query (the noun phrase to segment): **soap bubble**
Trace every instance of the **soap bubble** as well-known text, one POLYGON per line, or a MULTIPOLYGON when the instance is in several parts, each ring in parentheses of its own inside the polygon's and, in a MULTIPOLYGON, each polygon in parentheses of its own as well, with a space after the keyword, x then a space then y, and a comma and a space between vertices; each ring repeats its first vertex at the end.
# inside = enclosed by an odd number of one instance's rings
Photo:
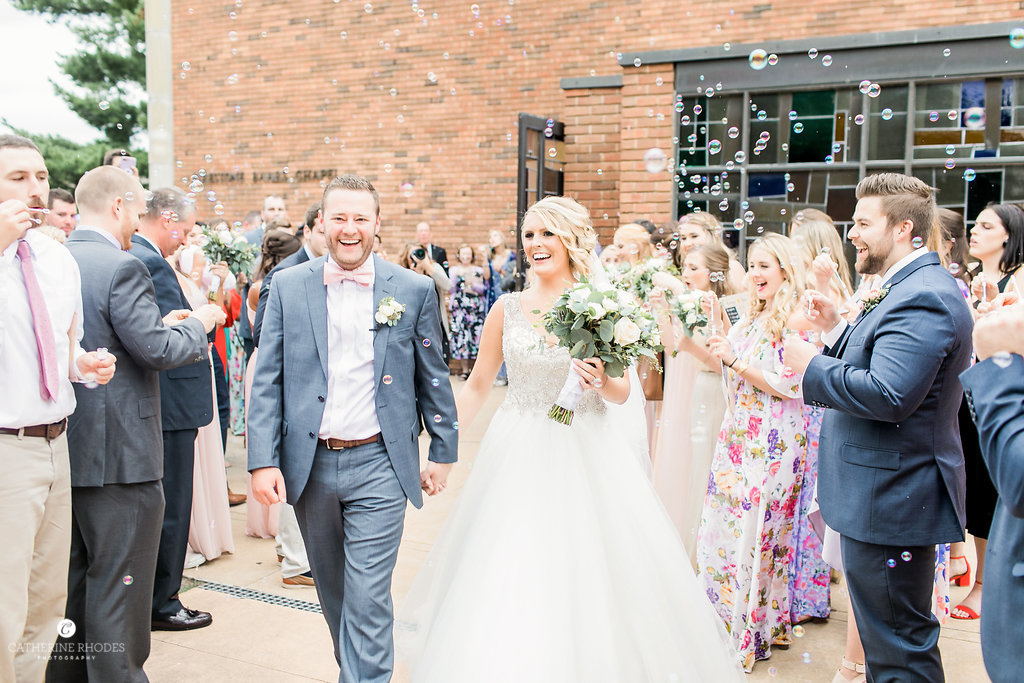
POLYGON ((644 168, 650 173, 658 173, 665 170, 667 166, 668 158, 665 152, 661 148, 654 147, 647 150, 643 157, 644 168))
POLYGON ((886 563, 889 568, 893 568, 897 565, 895 559, 889 558, 886 563))
POLYGON ((110 106, 109 102, 105 100, 101 100, 98 104, 99 109, 103 110, 104 111, 109 110, 110 106))
POLYGON ((424 348, 429 348, 431 345, 431 341, 429 338, 425 338, 422 340, 422 344, 424 348))
POLYGON ((382 383, 386 385, 390 385, 392 383, 393 379, 391 375, 384 375, 382 378, 382 383))
POLYGON ((832 61, 832 56, 827 54, 822 57, 822 61, 821 62, 823 66, 827 67, 831 65, 833 60, 832 61))
POLYGON ((974 130, 983 129, 986 123, 986 116, 985 109, 981 107, 971 107, 964 111, 964 123, 966 128, 974 130))
POLYGON ((434 387, 438 387, 440 383, 439 379, 435 378, 434 377, 431 381, 431 385, 434 387))
POLYGON ((933 111, 929 113, 928 117, 929 121, 933 122, 937 122, 939 119, 939 115, 937 111, 933 111))
POLYGON ((805 631, 804 626, 798 625, 793 627, 793 635, 799 638, 803 637, 805 635, 805 631))
POLYGON ((818 51, 816 48, 812 48, 808 50, 808 57, 811 59, 815 59, 818 55, 818 51))
POLYGON ((433 422, 438 423, 442 422, 442 418, 440 414, 435 414, 433 417, 433 422))
POLYGON ((134 579, 132 575, 125 575, 122 580, 122 581, 125 586, 129 586, 133 584, 134 583, 134 579))
POLYGON ((959 274, 960 270, 960 264, 954 262, 949 265, 948 269, 951 274, 955 276, 959 274))
POLYGON ((400 187, 401 192, 404 198, 411 198, 414 193, 414 183, 406 181, 402 183, 400 187))
POLYGON ((945 48, 942 53, 944 57, 948 57, 952 54, 950 48, 945 48))
POLYGON ((881 92, 881 86, 877 83, 872 83, 867 92, 868 96, 872 98, 876 98, 880 96, 881 92))
POLYGON ((804 128, 804 124, 801 122, 796 122, 793 126, 793 131, 798 134, 803 132, 804 128))
POLYGON ((892 119, 893 115, 893 110, 890 108, 886 108, 882 110, 881 115, 882 119, 887 121, 892 119))
POLYGON ((859 87, 859 91, 863 94, 867 94, 870 87, 872 83, 870 80, 865 79, 860 82, 859 87))
POLYGON ((708 152, 711 154, 716 154, 720 153, 721 149, 721 142, 716 139, 711 139, 708 144, 708 152))
POLYGON ((908 551, 904 551, 901 555, 901 559, 905 562, 909 562, 912 558, 912 554, 908 551))
POLYGON ((916 249, 921 248, 924 243, 924 239, 919 236, 917 236, 912 239, 912 246, 916 249))
POLYGON ((964 171, 963 175, 963 179, 967 182, 972 182, 976 177, 976 173, 974 169, 969 168, 964 171))
POLYGON ((1016 49, 1020 49, 1024 48, 1024 27, 1019 27, 1011 30, 1009 37, 1009 42, 1012 48, 1016 49))
POLYGON ((947 158, 943 166, 948 170, 952 170, 956 165, 956 161, 952 158, 947 158))
POLYGON ((864 124, 865 118, 863 114, 857 114, 854 118, 854 123, 859 126, 864 124))
POLYGON ((809 664, 812 660, 812 655, 808 652, 804 652, 802 655, 802 660, 805 664, 809 664))
POLYGON ((768 64, 768 53, 764 50, 759 48, 752 51, 749 55, 748 59, 750 67, 755 70, 763 70, 768 64))
POLYGON ((767 61, 768 61, 768 64, 773 66, 777 64, 779 60, 779 58, 777 54, 771 53, 773 54, 769 54, 767 61))
POLYGON ((739 135, 739 128, 734 126, 729 128, 727 133, 729 138, 736 139, 739 135))

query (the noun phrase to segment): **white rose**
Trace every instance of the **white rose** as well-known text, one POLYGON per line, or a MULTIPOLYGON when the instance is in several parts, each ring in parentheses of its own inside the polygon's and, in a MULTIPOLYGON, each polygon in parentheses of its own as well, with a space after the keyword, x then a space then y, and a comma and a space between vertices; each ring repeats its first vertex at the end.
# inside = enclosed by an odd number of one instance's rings
POLYGON ((637 342, 640 338, 641 334, 641 330, 634 322, 627 318, 621 318, 615 325, 613 339, 616 344, 621 345, 627 345, 637 342))
POLYGON ((224 230, 218 232, 218 236, 221 242, 229 245, 232 241, 232 237, 231 232, 224 230))
POLYGON ((604 317, 606 313, 605 309, 599 304, 595 303, 591 303, 589 307, 590 314, 592 319, 600 319, 604 317))
POLYGON ((610 312, 614 312, 619 309, 619 305, 617 301, 610 297, 606 296, 603 300, 601 304, 605 311, 610 312))
POLYGON ((388 316, 382 311, 378 311, 374 317, 378 324, 385 324, 388 320, 388 316))
POLYGON ((685 322, 690 325, 692 326, 696 321, 696 316, 693 312, 686 314, 686 318, 685 322))

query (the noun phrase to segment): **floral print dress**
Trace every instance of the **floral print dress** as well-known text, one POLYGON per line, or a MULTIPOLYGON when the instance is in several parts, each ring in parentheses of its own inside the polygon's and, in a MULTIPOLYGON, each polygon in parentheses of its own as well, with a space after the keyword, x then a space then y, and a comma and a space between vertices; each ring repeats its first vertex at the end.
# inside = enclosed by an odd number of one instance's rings
MULTIPOLYGON (((475 359, 478 355, 481 332, 487 311, 487 302, 486 289, 477 291, 470 286, 462 269, 457 270, 453 266, 451 275, 452 285, 449 301, 451 336, 450 345, 451 357, 455 359, 475 359)), ((474 275, 482 276, 484 270, 478 266, 470 266, 474 275)))
POLYGON ((768 340, 761 320, 743 318, 730 331, 728 337, 739 360, 762 372, 766 380, 784 399, 765 393, 732 371, 728 371, 727 412, 720 431, 713 459, 697 542, 697 569, 703 588, 723 622, 744 668, 748 673, 756 660, 769 658, 771 644, 788 645, 791 640, 789 573, 794 554, 793 543, 794 519, 803 476, 806 447, 805 427, 799 377, 782 363, 782 342, 768 340))
POLYGON ((790 574, 791 617, 793 624, 812 618, 827 618, 830 613, 830 568, 822 556, 822 541, 814 530, 809 515, 813 505, 816 491, 819 440, 825 409, 804 405, 806 426, 805 430, 807 445, 803 476, 796 514, 794 534, 792 544, 795 552, 790 574))

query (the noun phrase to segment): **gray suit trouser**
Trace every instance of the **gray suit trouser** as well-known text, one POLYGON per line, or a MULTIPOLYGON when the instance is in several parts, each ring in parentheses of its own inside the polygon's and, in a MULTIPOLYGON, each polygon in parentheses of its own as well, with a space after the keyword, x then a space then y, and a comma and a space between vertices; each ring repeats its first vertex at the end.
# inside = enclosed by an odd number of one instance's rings
POLYGON ((73 637, 59 639, 56 644, 71 656, 54 658, 47 670, 47 682, 116 681, 135 683, 147 681, 143 666, 150 652, 151 608, 157 554, 164 504, 161 481, 72 488, 73 519, 68 598, 66 616, 77 625, 73 637))
POLYGON ((403 529, 407 499, 383 445, 379 442, 340 451, 331 451, 320 445, 317 449, 310 477, 295 509, 310 562, 321 606, 330 629, 340 670, 340 683, 387 683, 391 677, 394 658, 391 583, 403 529))

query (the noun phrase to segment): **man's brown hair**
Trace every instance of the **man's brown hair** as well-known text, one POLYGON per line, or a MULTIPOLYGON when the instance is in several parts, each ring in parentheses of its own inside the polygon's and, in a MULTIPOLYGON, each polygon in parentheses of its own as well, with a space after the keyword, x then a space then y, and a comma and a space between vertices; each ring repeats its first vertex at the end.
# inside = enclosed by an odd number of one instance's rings
POLYGON ((930 232, 935 219, 936 205, 934 188, 917 178, 897 173, 881 173, 864 177, 856 186, 856 198, 877 197, 881 199, 883 210, 887 218, 887 225, 890 229, 908 220, 912 223, 912 238, 921 237, 922 245, 927 243, 930 232))
POLYGON ((321 206, 326 205, 326 200, 330 192, 341 189, 346 190, 363 191, 368 192, 373 196, 377 217, 380 213, 380 205, 379 196, 376 189, 368 179, 352 174, 345 174, 335 178, 328 183, 323 192, 321 200, 321 206))

